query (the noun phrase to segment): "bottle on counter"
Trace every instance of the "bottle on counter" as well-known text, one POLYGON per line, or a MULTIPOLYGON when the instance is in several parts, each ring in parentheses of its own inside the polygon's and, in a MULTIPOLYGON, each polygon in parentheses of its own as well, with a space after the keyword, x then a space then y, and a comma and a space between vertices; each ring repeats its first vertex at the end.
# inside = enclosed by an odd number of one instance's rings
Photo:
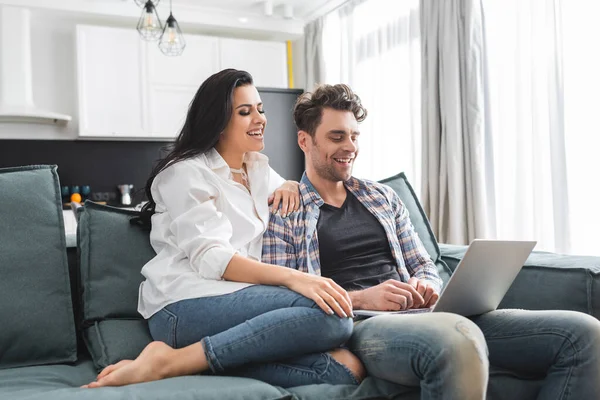
POLYGON ((82 185, 81 188, 81 192, 82 202, 84 202, 90 198, 91 192, 91 187, 88 185, 82 185))

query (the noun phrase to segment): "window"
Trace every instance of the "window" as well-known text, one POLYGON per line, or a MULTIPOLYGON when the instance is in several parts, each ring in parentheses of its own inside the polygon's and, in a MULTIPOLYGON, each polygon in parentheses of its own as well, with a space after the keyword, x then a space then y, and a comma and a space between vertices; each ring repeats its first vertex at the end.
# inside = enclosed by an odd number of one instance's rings
POLYGON ((323 33, 323 46, 326 69, 325 83, 348 83, 360 97, 368 112, 368 117, 361 125, 360 152, 354 170, 354 176, 377 180, 404 171, 418 193, 420 185, 421 141, 421 107, 420 99, 421 67, 419 13, 419 0, 394 2, 381 0, 372 0, 341 9, 326 16, 323 33))
POLYGON ((600 88, 600 58, 596 49, 596 42, 600 34, 600 27, 595 19, 600 9, 600 5, 594 0, 569 1, 549 0, 483 0, 484 7, 489 76, 490 111, 494 153, 498 238, 533 239, 539 241, 536 249, 576 254, 600 254, 597 242, 599 238, 600 216, 596 203, 600 196, 596 176, 600 132, 594 118, 600 103, 597 99, 600 88))

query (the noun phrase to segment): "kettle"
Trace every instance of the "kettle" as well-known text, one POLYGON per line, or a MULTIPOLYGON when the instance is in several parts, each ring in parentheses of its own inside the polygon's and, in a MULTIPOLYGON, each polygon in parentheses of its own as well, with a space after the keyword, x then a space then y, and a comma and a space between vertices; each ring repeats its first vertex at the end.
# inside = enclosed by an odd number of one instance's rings
POLYGON ((133 184, 122 184, 117 186, 121 194, 121 204, 124 205, 131 205, 132 201, 131 194, 132 189, 133 191, 133 184))

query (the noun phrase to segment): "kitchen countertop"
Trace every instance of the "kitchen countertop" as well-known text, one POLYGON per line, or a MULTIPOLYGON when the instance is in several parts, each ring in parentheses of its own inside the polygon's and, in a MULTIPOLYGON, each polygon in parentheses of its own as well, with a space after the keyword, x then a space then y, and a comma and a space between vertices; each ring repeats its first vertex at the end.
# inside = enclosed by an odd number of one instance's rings
POLYGON ((70 210, 63 210, 63 217, 65 230, 66 242, 66 247, 68 248, 77 246, 77 223, 75 215, 73 211, 69 209, 70 210))

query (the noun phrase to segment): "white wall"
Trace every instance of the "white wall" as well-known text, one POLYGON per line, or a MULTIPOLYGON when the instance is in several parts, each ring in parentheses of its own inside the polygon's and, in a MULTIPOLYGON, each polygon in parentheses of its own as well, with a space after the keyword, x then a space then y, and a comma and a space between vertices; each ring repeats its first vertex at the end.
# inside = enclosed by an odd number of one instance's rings
MULTIPOLYGON (((38 124, 12 123, 0 123, 0 139, 29 139, 72 140, 78 137, 78 116, 75 35, 75 25, 80 24, 93 24, 122 27, 135 29, 135 21, 128 18, 119 19, 78 14, 71 14, 34 8, 31 12, 31 34, 33 98, 37 107, 72 116, 72 120, 65 126, 38 124)), ((304 57, 302 39, 297 39, 293 46, 295 87, 304 88, 304 57)), ((249 38, 260 38, 248 32, 242 36, 249 38)), ((196 29, 187 32, 206 34, 196 29)), ((231 36, 240 36, 239 32, 231 32, 231 36)))

